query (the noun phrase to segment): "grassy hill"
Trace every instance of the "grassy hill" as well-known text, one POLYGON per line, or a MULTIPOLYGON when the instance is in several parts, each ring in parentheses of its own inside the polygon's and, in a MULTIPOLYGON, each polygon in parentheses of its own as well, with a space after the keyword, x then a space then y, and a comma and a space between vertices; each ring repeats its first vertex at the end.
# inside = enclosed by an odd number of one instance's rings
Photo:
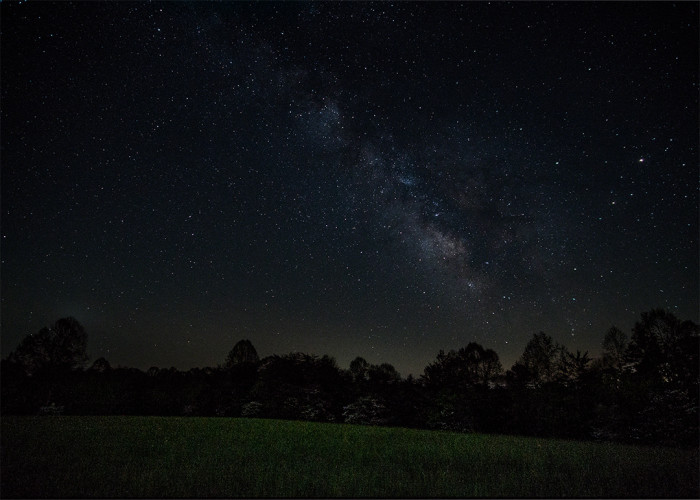
POLYGON ((435 497, 698 497, 698 451, 488 435, 257 419, 146 417, 2 417, 1 497, 435 497))

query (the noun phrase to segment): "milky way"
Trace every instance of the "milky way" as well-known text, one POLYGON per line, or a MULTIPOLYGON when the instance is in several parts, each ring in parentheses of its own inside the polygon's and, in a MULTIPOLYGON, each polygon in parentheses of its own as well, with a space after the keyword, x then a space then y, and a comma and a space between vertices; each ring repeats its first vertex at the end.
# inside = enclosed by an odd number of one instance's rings
POLYGON ((239 338, 249 338, 262 355, 296 350, 336 356, 342 367, 358 354, 373 362, 391 362, 401 373, 418 375, 439 349, 457 349, 473 340, 497 351, 508 368, 533 333, 543 330, 568 347, 598 353, 604 332, 613 324, 628 330, 642 311, 662 306, 684 319, 698 321, 697 60, 698 19, 696 4, 358 3, 249 4, 245 3, 59 4, 2 3, 2 149, 2 352, 5 357, 22 336, 69 314, 83 323, 89 335, 89 355, 127 366, 216 366, 239 338))

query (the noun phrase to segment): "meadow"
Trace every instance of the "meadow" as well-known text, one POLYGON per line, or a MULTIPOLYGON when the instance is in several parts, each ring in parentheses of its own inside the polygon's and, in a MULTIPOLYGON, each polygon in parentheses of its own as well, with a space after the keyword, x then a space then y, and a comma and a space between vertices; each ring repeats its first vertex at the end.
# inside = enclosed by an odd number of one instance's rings
POLYGON ((504 436, 291 421, 234 418, 90 416, 2 417, 0 494, 3 498, 28 497, 494 497, 698 497, 698 450, 690 450, 504 436))

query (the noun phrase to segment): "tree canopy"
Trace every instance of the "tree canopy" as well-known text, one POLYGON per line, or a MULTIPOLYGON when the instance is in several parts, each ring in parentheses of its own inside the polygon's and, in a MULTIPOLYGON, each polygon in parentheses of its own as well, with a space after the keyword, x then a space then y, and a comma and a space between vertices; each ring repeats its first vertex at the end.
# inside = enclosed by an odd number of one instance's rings
POLYGON ((571 351, 543 332, 535 333, 504 378, 498 353, 473 342, 456 350, 440 351, 418 380, 402 377, 390 363, 371 364, 358 355, 346 370, 339 367, 334 358, 296 352, 259 358, 251 340, 239 340, 228 354, 225 364, 214 368, 193 368, 188 371, 153 367, 144 372, 135 368, 112 367, 105 358, 98 358, 87 371, 82 369, 87 358, 85 329, 73 318, 61 318, 52 326, 27 336, 0 366, 2 377, 0 404, 3 414, 41 414, 58 409, 64 414, 107 414, 186 415, 279 418, 429 428, 465 432, 488 432, 582 439, 602 439, 636 443, 696 446, 698 433, 699 327, 691 321, 682 321, 666 311, 658 309, 643 313, 632 329, 630 338, 614 326, 607 331, 602 342, 602 357, 593 360, 587 352, 571 351))
POLYGON ((243 364, 255 364, 259 362, 259 358, 256 350, 250 340, 244 339, 236 343, 228 355, 225 362, 225 367, 229 368, 243 364))
POLYGON ((83 367, 88 358, 86 353, 87 335, 81 324, 74 317, 66 317, 56 321, 53 326, 43 328, 36 334, 28 334, 10 355, 8 359, 22 367, 27 375, 32 375, 43 372, 53 373, 70 371, 83 367))

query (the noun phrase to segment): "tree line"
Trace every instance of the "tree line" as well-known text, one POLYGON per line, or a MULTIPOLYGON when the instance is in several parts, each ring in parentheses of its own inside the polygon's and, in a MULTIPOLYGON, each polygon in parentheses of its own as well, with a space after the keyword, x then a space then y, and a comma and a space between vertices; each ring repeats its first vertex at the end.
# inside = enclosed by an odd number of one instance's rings
POLYGON ((1 364, 2 379, 0 408, 3 414, 162 415, 276 418, 477 432, 684 446, 698 446, 699 328, 693 321, 682 321, 660 308, 643 313, 628 335, 614 326, 604 336, 600 358, 591 358, 587 352, 572 352, 543 332, 534 334, 513 366, 504 372, 497 353, 473 342, 458 350, 440 351, 420 377, 403 378, 390 363, 372 364, 358 356, 343 370, 332 357, 297 352, 260 358, 250 340, 238 341, 220 366, 186 370, 152 368, 145 370, 112 366, 102 357, 86 368, 87 333, 75 318, 60 318, 53 326, 27 336, 1 364))

